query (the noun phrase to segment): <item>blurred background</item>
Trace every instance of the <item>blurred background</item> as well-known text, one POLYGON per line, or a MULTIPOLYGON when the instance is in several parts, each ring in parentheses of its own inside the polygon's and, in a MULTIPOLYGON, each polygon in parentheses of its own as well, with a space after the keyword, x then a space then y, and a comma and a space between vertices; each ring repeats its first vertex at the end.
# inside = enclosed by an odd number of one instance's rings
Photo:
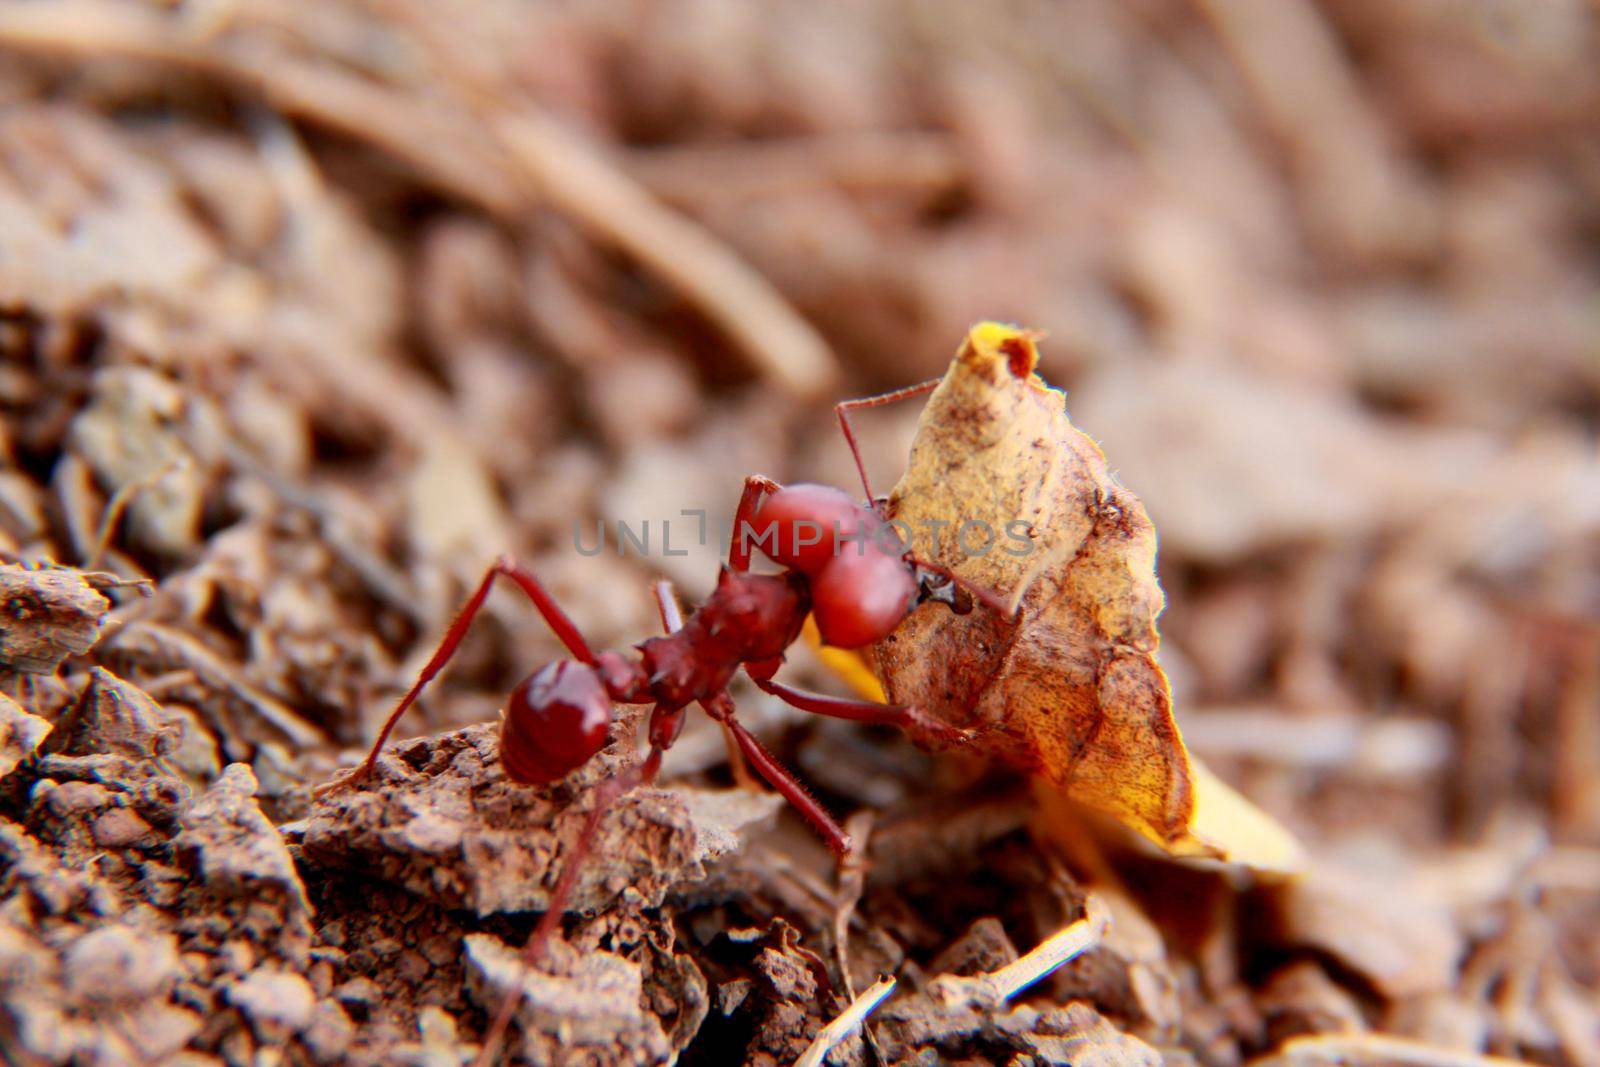
MULTIPOLYGON (((703 596, 744 474, 856 484, 830 405, 940 375, 971 322, 998 318, 1047 331, 1040 370, 1147 508, 1161 536, 1163 658, 1190 746, 1331 861, 1403 882, 1460 920, 1437 974, 1403 992, 1497 1008, 1389 1019, 1394 1031, 1561 1063, 1595 1064, 1600 907, 1600 21, 1585 0, 1157 0, 999 3, 688 0, 434 5, 404 0, 0 3, 0 548, 6 557, 91 563, 102 509, 120 489, 131 501, 97 566, 159 580, 145 617, 198 639, 322 743, 290 743, 281 723, 201 721, 213 756, 254 761, 266 792, 288 796, 361 744, 488 559, 510 549, 546 576, 594 643, 621 646, 655 632, 651 577, 703 596), (580 555, 597 522, 672 521, 684 557, 580 555), (1547 991, 1512 994, 1484 948, 1503 936, 1547 991), (709 510, 710 546, 681 543, 700 507, 709 510)), ((490 719, 512 681, 559 651, 534 615, 508 597, 408 733, 490 719)), ((920 405, 914 401, 861 417, 866 462, 881 492, 899 476, 920 405)), ((895 775, 839 782, 802 751, 797 758, 839 808, 901 798, 895 775)), ((113 658, 135 677, 159 677, 173 665, 131 626, 113 658)), ((715 764, 722 740, 714 732, 675 751, 680 772, 715 764)), ((749 718, 780 729, 783 714, 746 693, 749 718)))

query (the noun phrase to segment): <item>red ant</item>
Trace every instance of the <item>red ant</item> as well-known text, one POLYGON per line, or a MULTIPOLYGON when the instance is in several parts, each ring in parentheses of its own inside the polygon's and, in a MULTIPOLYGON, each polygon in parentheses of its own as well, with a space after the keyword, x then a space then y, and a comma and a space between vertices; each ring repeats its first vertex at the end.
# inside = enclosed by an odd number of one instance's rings
MULTIPOLYGON (((802 710, 841 719, 901 727, 926 748, 965 743, 969 735, 913 708, 802 692, 772 679, 811 613, 825 644, 846 648, 866 647, 885 638, 921 603, 940 600, 959 612, 971 609, 970 595, 1006 615, 1010 609, 986 591, 969 587, 949 570, 914 558, 876 508, 848 419, 849 410, 888 403, 932 390, 937 380, 905 389, 836 405, 838 418, 857 465, 869 503, 862 504, 840 489, 810 484, 783 486, 764 476, 748 476, 736 511, 730 556, 709 599, 685 620, 666 581, 654 590, 667 634, 641 641, 626 652, 595 652, 533 573, 508 557, 493 563, 448 629, 439 647, 385 723, 365 762, 327 789, 353 785, 368 778, 395 723, 451 658, 499 576, 519 585, 573 657, 541 668, 512 690, 501 723, 501 759, 508 777, 519 783, 549 785, 582 766, 607 745, 613 703, 654 704, 647 723, 648 752, 643 760, 599 786, 585 827, 525 951, 525 963, 534 963, 559 919, 601 815, 614 798, 655 778, 666 751, 681 733, 688 704, 697 703, 726 730, 747 763, 805 818, 834 853, 842 857, 853 848, 849 835, 738 720, 726 687, 741 666, 757 687, 802 710), (752 543, 783 570, 780 574, 750 573, 752 543)), ((512 991, 486 1036, 483 1063, 492 1054, 517 999, 512 991)))

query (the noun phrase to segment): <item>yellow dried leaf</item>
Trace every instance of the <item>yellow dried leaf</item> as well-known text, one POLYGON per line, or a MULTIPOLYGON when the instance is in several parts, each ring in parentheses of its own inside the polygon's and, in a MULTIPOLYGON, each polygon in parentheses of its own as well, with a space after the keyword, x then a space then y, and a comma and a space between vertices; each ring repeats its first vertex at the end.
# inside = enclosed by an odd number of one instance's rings
POLYGON ((1177 855, 1213 858, 1267 872, 1286 874, 1297 872, 1304 866, 1305 857, 1297 839, 1276 820, 1219 777, 1192 754, 1190 760, 1194 810, 1187 836, 1174 851, 1177 855))
POLYGON ((887 702, 883 687, 859 652, 823 644, 814 618, 808 615, 802 628, 802 637, 820 661, 862 698, 882 703, 887 702))
POLYGON ((1292 837, 1210 774, 1196 775, 1172 715, 1169 684, 1156 659, 1159 641, 1155 621, 1165 602, 1155 576, 1156 535, 1140 501, 1109 474, 1101 449, 1068 420, 1064 394, 1039 379, 1033 334, 1010 326, 985 322, 973 328, 922 415, 906 473, 889 497, 886 515, 902 524, 917 557, 950 568, 971 584, 1021 602, 1016 622, 981 607, 963 616, 936 602, 922 606, 868 656, 890 701, 908 703, 974 734, 974 749, 1037 774, 1073 800, 1106 812, 1175 854, 1284 860, 1293 855, 1292 837), (1233 843, 1228 827, 1247 823, 1255 828, 1233 843))

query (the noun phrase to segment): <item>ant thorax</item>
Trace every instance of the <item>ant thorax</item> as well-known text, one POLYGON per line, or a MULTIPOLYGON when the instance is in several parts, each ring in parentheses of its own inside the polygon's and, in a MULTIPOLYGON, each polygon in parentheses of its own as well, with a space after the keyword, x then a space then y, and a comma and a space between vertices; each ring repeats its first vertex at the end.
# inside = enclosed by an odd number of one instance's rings
POLYGON ((714 594, 675 632, 636 644, 652 698, 665 707, 679 707, 721 691, 742 663, 777 659, 797 638, 812 604, 806 577, 792 570, 772 576, 722 569, 714 594))

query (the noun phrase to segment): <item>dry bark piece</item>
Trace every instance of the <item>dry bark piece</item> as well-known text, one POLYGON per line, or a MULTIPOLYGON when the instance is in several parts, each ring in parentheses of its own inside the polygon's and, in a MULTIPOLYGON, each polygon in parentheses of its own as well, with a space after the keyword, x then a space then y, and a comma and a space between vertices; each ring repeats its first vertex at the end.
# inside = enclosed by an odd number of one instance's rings
POLYGON ((274 902, 284 909, 286 930, 282 933, 308 936, 310 907, 299 874, 277 828, 265 817, 255 799, 257 783, 248 765, 234 763, 225 768, 221 776, 180 815, 180 831, 174 841, 174 851, 180 863, 194 873, 209 890, 223 897, 236 896, 257 897, 274 902))
POLYGON ((868 1016, 895 989, 896 980, 886 976, 880 979, 854 999, 846 1010, 823 1028, 806 1051, 795 1063, 795 1067, 821 1067, 831 1051, 853 1037, 868 1016))
POLYGON ((723 1012, 735 1017, 739 1026, 752 1034, 745 1048, 746 1062, 765 1065, 791 1064, 804 1055, 813 1036, 822 1030, 833 1005, 827 969, 822 960, 802 943, 799 930, 783 918, 773 918, 764 929, 727 929, 722 936, 743 953, 742 970, 746 978, 722 987, 723 1012))
POLYGON ((1100 368, 1077 383, 1072 395, 1073 412, 1096 436, 1160 522, 1162 549, 1190 560, 1225 564, 1288 545, 1350 537, 1380 521, 1387 506, 1405 506, 1418 470, 1397 462, 1395 439, 1383 424, 1332 394, 1288 383, 1262 382, 1229 367, 1179 361, 1138 371, 1121 364, 1100 368))
MULTIPOLYGON (((1098 897, 1085 898, 1085 915, 1051 935, 1020 959, 996 919, 983 919, 938 959, 947 964, 997 956, 1007 961, 990 971, 973 974, 940 974, 925 991, 896 1004, 884 1014, 891 1042, 910 1047, 934 1045, 1005 1034, 1024 1043, 1010 1046, 1022 1052, 1054 1035, 1078 1036, 1079 1023, 1041 1023, 1037 1013, 1023 1007, 1002 1016, 1006 1003, 1061 966, 1102 941, 1109 921, 1109 910, 1098 897)), ((843 1041, 893 988, 893 979, 886 979, 849 1005, 845 1012, 821 1030, 800 1062, 820 1064, 832 1046, 843 1041)), ((1113 1058, 1104 1063, 1147 1062, 1141 1059, 1120 1060, 1113 1058)), ((1055 1056, 1040 1045, 1040 1055, 1055 1056)), ((1050 1058, 1048 1062, 1077 1062, 1050 1058)))
POLYGON ((325 740, 322 732, 260 686, 247 681, 243 671, 189 633, 155 622, 137 622, 118 631, 106 642, 104 652, 110 659, 146 670, 190 670, 209 691, 226 695, 228 704, 237 709, 231 717, 247 740, 280 737, 297 749, 316 747, 325 740))
POLYGON ((1064 1067, 1160 1067, 1162 1055, 1142 1040, 1120 1031, 1085 1002, 1074 1002, 1064 1007, 1042 1010, 1025 1004, 1002 1014, 984 1013, 971 1008, 952 1013, 933 1008, 919 996, 890 1005, 880 1013, 883 1018, 876 1032, 888 1052, 899 1062, 953 1062, 965 1054, 981 1062, 1014 1062, 1006 1053, 1034 1056, 1036 1062, 1064 1067), (912 1059, 919 1052, 934 1058, 912 1059))
POLYGON ((89 574, 68 568, 51 566, 32 569, 13 564, 0 564, 0 665, 22 672, 49 674, 54 672, 67 657, 87 652, 98 638, 102 619, 111 606, 109 600, 91 583, 89 574))
POLYGON ((1074 1002, 1062 1008, 1042 1011, 1025 1006, 995 1021, 995 1031, 1008 1037, 1014 1047, 1033 1056, 1037 1062, 1062 1067, 1158 1067, 1166 1062, 1160 1052, 1136 1037, 1119 1031, 1112 1023, 1084 1002, 1074 1002))
POLYGON ((1415 893, 1395 892, 1395 877, 1382 878, 1345 868, 1321 867, 1276 891, 1280 935, 1286 942, 1313 946, 1331 954, 1386 996, 1396 998, 1446 991, 1456 983, 1459 964, 1466 948, 1465 936, 1445 907, 1415 893))
POLYGON ((3 777, 34 752, 53 727, 48 721, 29 713, 8 696, 0 692, 0 777, 3 777))
POLYGON ((522 1054, 530 1062, 580 1062, 580 1051, 609 1064, 649 1064, 665 1061, 672 1051, 660 1019, 646 1010, 643 976, 637 963, 598 949, 575 957, 563 946, 552 944, 552 954, 561 957, 553 973, 525 968, 520 953, 487 934, 469 934, 465 939, 468 982, 472 996, 484 1011, 495 1012, 507 992, 520 982, 523 990, 516 1012, 522 1054))
MULTIPOLYGON (((613 748, 553 787, 533 788, 510 782, 500 765, 497 729, 490 724, 399 745, 381 760, 377 788, 339 791, 321 797, 306 819, 294 825, 306 857, 324 865, 368 870, 445 907, 473 909, 478 915, 543 909, 588 812, 583 799, 593 785, 617 771, 627 756, 613 748)), ((772 817, 783 802, 774 794, 637 789, 619 799, 602 820, 569 904, 570 911, 595 912, 624 892, 648 906, 659 905, 675 884, 699 880, 708 861, 740 847, 743 834, 772 817)))
POLYGON ((175 750, 179 744, 182 725, 139 688, 100 667, 93 667, 90 674, 90 680, 79 699, 57 724, 42 746, 45 753, 69 756, 86 756, 106 753, 142 760, 159 760, 175 750))
POLYGON ((1269 1042, 1274 1045, 1304 1033, 1359 1032, 1368 1029, 1355 996, 1336 984, 1316 961, 1302 960, 1277 970, 1266 981, 1257 999, 1257 1006, 1263 1016, 1269 1042))
POLYGON ((1449 1049, 1382 1034, 1325 1034, 1294 1038, 1269 1055, 1250 1061, 1249 1067, 1532 1067, 1527 1061, 1449 1049))
MULTIPOLYGON (((7 534, 21 542, 30 541, 45 533, 46 527, 44 491, 24 474, 0 465, 0 533, 7 534)), ((4 449, 0 448, 0 458, 4 449)))
POLYGON ((1015 962, 1019 955, 999 919, 993 916, 986 916, 976 921, 963 935, 940 952, 929 964, 929 970, 937 974, 967 975, 996 970, 1015 962))
POLYGON ((1183 1020, 1174 960, 1161 931, 1131 894, 1117 886, 1096 887, 1090 899, 1098 901, 1109 916, 1108 930, 1093 949, 1082 954, 1055 976, 1051 990, 1061 999, 1088 999, 1126 1024, 1142 1026, 1146 1032, 1173 1032, 1183 1020))
POLYGON ((103 369, 93 379, 93 402, 73 422, 70 447, 90 464, 101 484, 113 491, 138 489, 127 504, 130 537, 136 542, 167 554, 191 549, 197 539, 204 480, 175 426, 185 411, 184 393, 178 384, 147 368, 115 366, 103 369))

